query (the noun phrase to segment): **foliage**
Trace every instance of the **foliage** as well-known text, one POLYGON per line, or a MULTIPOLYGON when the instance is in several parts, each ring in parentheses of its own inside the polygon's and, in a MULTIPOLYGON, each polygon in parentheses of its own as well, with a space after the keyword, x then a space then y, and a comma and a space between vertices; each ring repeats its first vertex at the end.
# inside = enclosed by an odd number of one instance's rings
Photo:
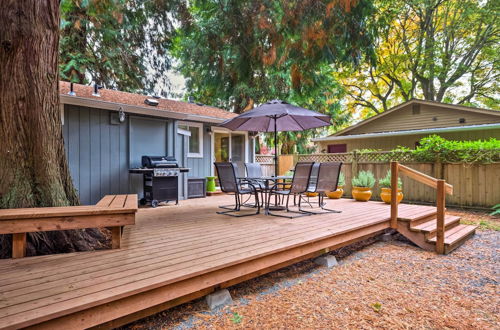
POLYGON ((413 152, 414 156, 417 161, 438 161, 450 163, 453 162, 478 163, 486 163, 500 161, 500 140, 491 137, 489 140, 463 141, 448 140, 437 135, 431 135, 420 140, 420 145, 413 152))
POLYGON ((495 0, 480 1, 472 0, 378 0, 374 3, 377 8, 377 14, 374 19, 377 23, 379 33, 376 48, 376 63, 365 63, 361 68, 357 68, 341 70, 336 76, 342 83, 348 96, 348 104, 352 111, 360 110, 363 116, 368 116, 385 111, 389 108, 405 101, 415 98, 451 103, 500 108, 498 77, 499 49, 498 7, 495 0))
POLYGON ((494 212, 490 213, 490 215, 494 216, 499 215, 500 217, 500 204, 498 204, 492 207, 493 211, 494 212))
POLYGON ((376 180, 372 172, 370 171, 359 171, 358 175, 356 177, 352 178, 351 182, 353 187, 363 187, 370 188, 374 186, 376 180))
MULTIPOLYGON (((379 180, 379 186, 382 188, 391 188, 391 170, 387 171, 386 176, 380 179, 379 180)), ((398 177, 398 188, 402 188, 402 182, 400 177, 398 177)))
MULTIPOLYGON (((187 92, 198 101, 240 113, 272 99, 281 99, 296 105, 331 115, 335 126, 343 125, 349 118, 349 114, 342 111, 339 101, 343 96, 341 87, 334 78, 335 65, 360 62, 363 56, 372 57, 373 32, 368 20, 373 11, 372 1, 364 0, 321 1, 311 0, 300 1, 232 0, 225 1, 205 0, 195 0, 190 3, 189 16, 182 20, 175 39, 173 53, 180 63, 179 70, 187 79, 187 92)), ((295 152, 308 153, 313 151, 313 146, 308 144, 309 140, 323 130, 312 130, 304 132, 285 132, 278 134, 282 154, 295 152)), ((266 134, 267 145, 272 146, 274 142, 271 134, 266 134)))
POLYGON ((234 324, 239 324, 243 320, 243 316, 239 315, 237 312, 233 312, 232 318, 231 316, 230 319, 234 324))
POLYGON ((172 39, 174 14, 181 15, 185 9, 184 1, 178 0, 136 1, 132 0, 61 0, 60 74, 62 79, 83 84, 94 81, 108 88, 114 88, 131 92, 152 92, 165 95, 169 85, 169 80, 166 72, 171 66, 169 51, 172 39))
POLYGON ((398 161, 404 162, 407 161, 430 162, 439 161, 445 163, 488 163, 500 161, 500 140, 493 138, 486 140, 460 141, 454 140, 449 140, 437 135, 431 135, 421 139, 417 148, 413 150, 406 147, 399 146, 391 151, 383 152, 371 149, 356 150, 358 157, 364 160, 377 161, 381 162, 398 161))
POLYGON ((338 186, 345 186, 345 176, 343 172, 340 172, 338 182, 338 186))

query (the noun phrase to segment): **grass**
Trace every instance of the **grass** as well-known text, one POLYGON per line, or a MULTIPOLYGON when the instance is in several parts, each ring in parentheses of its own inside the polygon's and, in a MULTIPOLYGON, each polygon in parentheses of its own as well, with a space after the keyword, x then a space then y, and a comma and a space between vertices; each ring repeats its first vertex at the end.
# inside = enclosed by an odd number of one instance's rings
POLYGON ((464 211, 456 209, 457 210, 450 210, 449 214, 450 213, 461 217, 460 223, 470 225, 478 225, 480 230, 487 230, 500 231, 500 218, 498 217, 492 216, 485 212, 477 211, 464 211))
POLYGON ((482 219, 478 221, 476 220, 465 219, 461 219, 460 223, 464 224, 473 225, 478 225, 480 230, 489 230, 500 231, 500 223, 497 221, 493 221, 485 219, 482 219))

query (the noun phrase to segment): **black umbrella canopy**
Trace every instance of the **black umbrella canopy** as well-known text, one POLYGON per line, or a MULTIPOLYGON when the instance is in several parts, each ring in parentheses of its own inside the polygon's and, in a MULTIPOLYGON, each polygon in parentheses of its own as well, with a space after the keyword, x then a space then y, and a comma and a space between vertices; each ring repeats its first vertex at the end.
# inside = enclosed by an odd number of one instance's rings
POLYGON ((220 124, 220 126, 228 128, 232 130, 237 130, 263 132, 286 131, 301 131, 313 128, 321 127, 330 125, 330 117, 310 110, 295 106, 280 100, 273 100, 220 124))

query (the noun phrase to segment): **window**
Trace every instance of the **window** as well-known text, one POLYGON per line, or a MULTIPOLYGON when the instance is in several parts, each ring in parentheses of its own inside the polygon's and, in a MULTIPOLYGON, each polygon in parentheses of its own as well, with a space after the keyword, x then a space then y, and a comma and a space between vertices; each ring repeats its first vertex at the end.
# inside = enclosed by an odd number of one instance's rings
POLYGON ((347 148, 346 144, 331 144, 333 145, 328 145, 328 153, 343 153, 347 152, 347 148))
POLYGON ((203 124, 199 123, 192 123, 180 122, 178 127, 191 133, 191 135, 188 140, 189 141, 188 154, 187 156, 193 158, 203 158, 203 124))

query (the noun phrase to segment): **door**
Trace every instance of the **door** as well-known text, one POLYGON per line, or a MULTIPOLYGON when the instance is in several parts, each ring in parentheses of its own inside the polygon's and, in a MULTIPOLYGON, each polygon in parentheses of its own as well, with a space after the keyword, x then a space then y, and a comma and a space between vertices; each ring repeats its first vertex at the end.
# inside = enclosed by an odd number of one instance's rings
MULTIPOLYGON (((214 162, 232 162, 236 164, 237 168, 237 176, 244 176, 245 172, 244 164, 247 160, 247 137, 245 133, 230 132, 216 129, 213 133, 212 138, 212 151, 214 162)), ((216 175, 215 168, 213 168, 214 175, 216 175)))
POLYGON ((245 176, 245 169, 244 165, 245 161, 245 135, 232 133, 231 136, 231 146, 230 161, 237 165, 237 176, 245 176))

